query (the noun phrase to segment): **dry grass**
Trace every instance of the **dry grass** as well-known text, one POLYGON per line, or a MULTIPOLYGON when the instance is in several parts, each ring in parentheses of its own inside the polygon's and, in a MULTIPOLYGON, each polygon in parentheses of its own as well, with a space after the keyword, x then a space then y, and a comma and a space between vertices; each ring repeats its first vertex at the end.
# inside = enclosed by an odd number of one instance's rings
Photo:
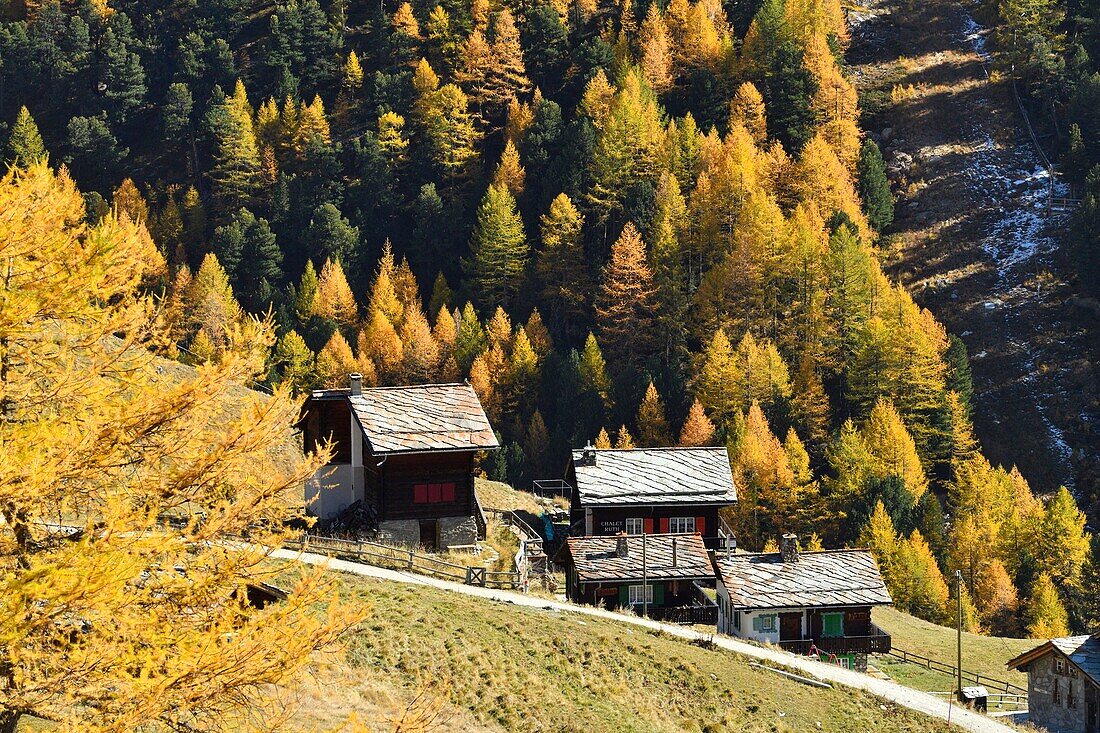
POLYGON ((372 616, 350 637, 345 658, 320 670, 295 719, 296 730, 313 730, 353 712, 373 731, 392 731, 421 691, 423 679, 431 680, 442 717, 454 716, 437 730, 470 731, 684 731, 776 733, 811 730, 928 733, 948 730, 944 725, 860 693, 810 688, 749 667, 746 659, 614 622, 562 613, 512 607, 433 589, 340 575, 342 594, 373 604, 372 616))
MULTIPOLYGON (((956 665, 956 631, 914 617, 892 608, 885 607, 873 609, 873 622, 890 634, 893 647, 934 659, 952 666, 956 665)), ((963 669, 1027 688, 1027 674, 1006 670, 1005 662, 1038 644, 1035 640, 994 637, 963 633, 963 669)))

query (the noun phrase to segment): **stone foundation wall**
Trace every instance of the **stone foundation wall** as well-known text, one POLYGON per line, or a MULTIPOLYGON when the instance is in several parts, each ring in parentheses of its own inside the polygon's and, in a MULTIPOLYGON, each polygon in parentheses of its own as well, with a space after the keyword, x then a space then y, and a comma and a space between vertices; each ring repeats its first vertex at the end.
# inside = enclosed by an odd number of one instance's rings
POLYGON ((420 544, 420 527, 419 520, 389 520, 380 522, 378 527, 380 539, 383 543, 398 545, 414 548, 420 544))
MULTIPOLYGON (((437 540, 440 551, 458 545, 474 545, 477 541, 477 525, 474 516, 438 517, 437 523, 438 535, 437 540)), ((385 543, 415 548, 420 544, 420 519, 404 519, 402 520, 388 520, 379 523, 380 540, 385 543)))
POLYGON ((439 544, 442 549, 458 545, 471 545, 476 543, 478 531, 477 523, 473 516, 460 516, 458 517, 445 517, 439 519, 439 544))

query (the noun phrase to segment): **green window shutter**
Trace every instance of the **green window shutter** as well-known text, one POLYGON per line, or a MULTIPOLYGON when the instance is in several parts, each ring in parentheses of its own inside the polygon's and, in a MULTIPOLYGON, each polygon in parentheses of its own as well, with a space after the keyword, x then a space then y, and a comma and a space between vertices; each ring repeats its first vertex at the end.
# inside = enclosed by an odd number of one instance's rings
POLYGON ((624 607, 629 605, 629 586, 625 585, 619 585, 619 600, 620 606, 624 607))
POLYGON ((823 623, 823 637, 840 637, 844 635, 843 626, 844 613, 827 613, 822 615, 823 623))
POLYGON ((756 615, 757 616, 753 616, 752 623, 753 631, 758 632, 762 632, 762 622, 760 616, 756 615))
POLYGON ((655 606, 664 606, 665 586, 663 582, 653 584, 653 602, 655 606))

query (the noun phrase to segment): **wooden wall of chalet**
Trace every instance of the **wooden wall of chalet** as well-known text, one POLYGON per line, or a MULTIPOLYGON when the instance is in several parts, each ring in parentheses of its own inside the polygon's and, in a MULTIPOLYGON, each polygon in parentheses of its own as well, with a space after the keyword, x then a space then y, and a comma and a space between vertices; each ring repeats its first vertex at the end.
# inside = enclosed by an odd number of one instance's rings
POLYGON ((809 618, 809 637, 816 639, 822 638, 823 630, 822 614, 839 612, 843 610, 844 616, 844 626, 843 630, 845 636, 868 636, 871 632, 871 607, 858 607, 860 608, 838 609, 833 610, 827 609, 813 609, 808 612, 809 618))
POLYGON ((473 465, 475 451, 463 451, 392 455, 382 460, 366 456, 366 491, 369 501, 373 501, 381 520, 433 518, 449 516, 472 515, 474 510, 473 465), (454 483, 454 501, 448 502, 415 503, 414 489, 417 485, 454 483))
MULTIPOLYGON (((626 531, 626 518, 643 518, 646 533, 667 533, 671 531, 668 520, 673 517, 694 517, 697 531, 705 538, 718 537, 719 519, 717 506, 697 505, 674 505, 672 506, 646 506, 598 507, 592 508, 593 519, 592 528, 592 535, 611 535, 626 531)), ((583 507, 578 511, 574 511, 571 516, 571 523, 579 523, 576 531, 583 534, 585 530, 585 513, 583 507)))

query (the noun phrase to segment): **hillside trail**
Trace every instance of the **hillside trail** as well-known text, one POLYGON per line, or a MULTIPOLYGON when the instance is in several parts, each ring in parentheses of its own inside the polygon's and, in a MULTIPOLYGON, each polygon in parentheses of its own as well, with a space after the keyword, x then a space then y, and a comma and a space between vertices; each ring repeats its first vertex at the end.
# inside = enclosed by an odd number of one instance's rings
MULTIPOLYGON (((1096 380, 1089 357, 1088 318, 1074 294, 1071 271, 1060 254, 1057 231, 1066 227, 1066 215, 1048 211, 1050 178, 1030 140, 1008 82, 991 73, 986 31, 973 19, 977 7, 940 0, 878 0, 850 15, 853 39, 847 56, 863 99, 865 126, 883 147, 888 166, 893 162, 899 196, 894 235, 884 247, 883 260, 891 277, 904 283, 920 305, 931 310, 969 349, 975 384, 975 429, 992 463, 1018 466, 1037 492, 1049 492, 1063 483, 1085 498, 1097 488, 1098 436, 1090 428, 1100 417, 1096 380)), ((1067 195, 1060 184, 1054 184, 1055 196, 1067 195)))
POLYGON ((497 602, 556 612, 566 612, 601 618, 658 631, 690 641, 710 641, 718 648, 766 663, 782 666, 818 680, 864 691, 891 703, 943 720, 949 720, 960 728, 976 733, 1012 733, 1013 729, 983 715, 950 705, 943 699, 885 680, 772 648, 759 646, 728 637, 702 633, 690 628, 666 624, 635 616, 608 611, 603 609, 550 600, 517 592, 497 590, 461 584, 416 574, 331 558, 327 556, 284 549, 271 550, 270 557, 324 566, 328 569, 386 581, 417 584, 497 602))

